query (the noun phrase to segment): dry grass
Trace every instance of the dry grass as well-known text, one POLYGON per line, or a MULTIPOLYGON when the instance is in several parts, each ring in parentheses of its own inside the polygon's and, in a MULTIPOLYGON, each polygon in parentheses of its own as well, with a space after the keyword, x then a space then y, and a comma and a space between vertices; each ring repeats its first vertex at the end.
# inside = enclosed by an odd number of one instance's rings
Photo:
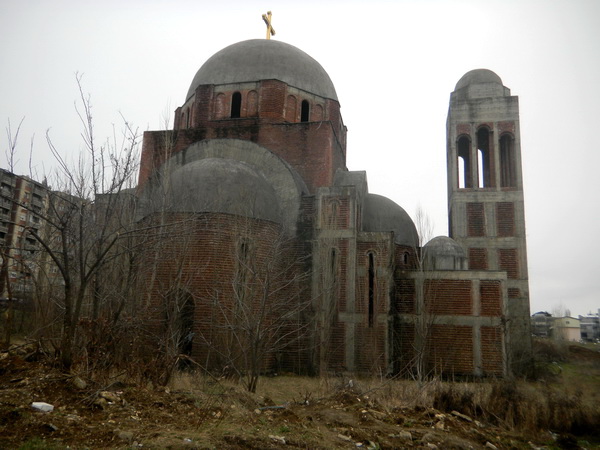
POLYGON ((435 379, 421 383, 409 380, 378 378, 314 378, 290 375, 260 378, 256 395, 245 393, 242 386, 230 380, 217 380, 191 374, 178 374, 171 383, 171 389, 186 390, 200 396, 204 402, 215 402, 227 398, 227 402, 257 402, 268 405, 301 404, 318 401, 349 391, 385 411, 435 409, 444 412, 458 411, 473 418, 515 431, 533 433, 543 430, 580 435, 596 436, 600 429, 600 363, 598 359, 573 355, 566 346, 544 342, 538 362, 541 376, 537 381, 513 380, 485 380, 477 382, 448 382, 435 379))

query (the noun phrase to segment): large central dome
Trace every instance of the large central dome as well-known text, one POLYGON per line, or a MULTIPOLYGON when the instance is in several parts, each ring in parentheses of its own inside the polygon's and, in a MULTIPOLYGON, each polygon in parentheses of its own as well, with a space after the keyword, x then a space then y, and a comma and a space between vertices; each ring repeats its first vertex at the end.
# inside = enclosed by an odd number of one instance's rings
POLYGON ((198 86, 208 84, 226 84, 248 82, 253 82, 261 80, 276 79, 303 90, 327 98, 337 100, 337 95, 333 84, 327 73, 319 63, 307 54, 294 46, 275 40, 257 39, 244 41, 231 45, 216 53, 203 64, 194 77, 187 94, 186 101, 193 95, 198 86))

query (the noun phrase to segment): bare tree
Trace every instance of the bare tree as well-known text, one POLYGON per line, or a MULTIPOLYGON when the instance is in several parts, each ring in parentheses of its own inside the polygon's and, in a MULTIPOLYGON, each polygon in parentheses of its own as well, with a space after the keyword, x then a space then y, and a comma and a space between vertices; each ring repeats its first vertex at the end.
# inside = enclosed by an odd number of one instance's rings
MULTIPOLYGON (((310 306, 308 279, 309 274, 303 257, 299 255, 295 239, 287 237, 274 224, 266 226, 270 235, 275 237, 269 242, 260 242, 263 237, 247 230, 239 230, 234 256, 235 260, 235 270, 230 281, 233 295, 232 300, 212 298, 217 329, 207 333, 199 329, 199 340, 210 348, 227 367, 231 371, 243 380, 248 391, 255 392, 260 374, 274 366, 280 354, 285 350, 295 352, 302 351, 309 326, 305 313, 310 306)), ((239 219, 244 223, 252 219, 239 219)))
POLYGON ((415 270, 412 277, 412 288, 410 288, 410 299, 415 303, 411 314, 405 314, 402 326, 411 325, 413 332, 412 341, 410 345, 410 359, 405 361, 401 370, 419 382, 426 380, 431 375, 430 346, 431 335, 436 322, 435 303, 437 290, 435 269, 431 263, 427 250, 426 244, 433 238, 434 225, 429 216, 419 204, 415 214, 415 223, 418 238, 417 245, 414 249, 415 259, 415 270))
POLYGON ((80 95, 80 104, 76 108, 83 127, 82 136, 85 149, 75 164, 69 164, 47 134, 47 143, 59 167, 53 177, 54 189, 48 192, 47 207, 45 211, 35 211, 37 217, 41 218, 45 226, 39 229, 26 225, 23 232, 39 243, 55 268, 62 285, 62 296, 58 300, 62 315, 62 333, 59 346, 62 366, 67 369, 72 365, 74 345, 78 324, 92 283, 102 268, 118 254, 118 242, 131 231, 130 206, 125 204, 122 195, 131 184, 137 170, 137 151, 139 135, 131 125, 125 122, 123 134, 117 139, 116 134, 111 141, 98 146, 95 139, 90 97, 84 94, 81 82, 81 76, 77 74, 76 79, 80 95))

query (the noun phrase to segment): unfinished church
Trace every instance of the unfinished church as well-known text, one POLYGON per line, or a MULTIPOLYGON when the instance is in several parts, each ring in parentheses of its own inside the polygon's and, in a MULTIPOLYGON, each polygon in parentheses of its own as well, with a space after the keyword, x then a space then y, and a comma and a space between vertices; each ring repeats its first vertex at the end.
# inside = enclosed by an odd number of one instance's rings
POLYGON ((346 132, 335 87, 321 64, 294 46, 274 40, 248 40, 231 45, 213 55, 198 69, 182 105, 176 109, 173 130, 145 132, 139 179, 139 223, 164 230, 146 249, 155 256, 149 257, 144 280, 158 321, 167 321, 179 351, 211 369, 247 365, 248 358, 259 358, 261 370, 313 373, 336 372, 503 376, 522 366, 530 351, 528 285, 520 149, 518 100, 492 71, 481 69, 463 75, 451 96, 447 127, 449 237, 436 237, 421 248, 416 226, 404 209, 388 198, 369 192, 366 172, 346 169, 346 132))

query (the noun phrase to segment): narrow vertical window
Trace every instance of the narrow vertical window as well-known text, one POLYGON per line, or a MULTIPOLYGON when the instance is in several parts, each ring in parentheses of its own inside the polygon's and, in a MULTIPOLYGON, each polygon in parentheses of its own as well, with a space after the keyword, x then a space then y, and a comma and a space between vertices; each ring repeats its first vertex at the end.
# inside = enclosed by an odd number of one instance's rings
POLYGON ((374 312, 375 290, 375 278, 374 257, 373 253, 369 253, 368 256, 368 326, 373 328, 374 318, 374 312))
POLYGON ((303 100, 301 104, 301 122, 308 122, 309 120, 309 103, 307 100, 303 100))
POLYGON ((180 335, 179 350, 181 354, 191 356, 193 347, 194 327, 194 320, 195 306, 194 301, 190 294, 186 294, 182 300, 179 312, 179 326, 180 335))
POLYGON ((234 92, 232 96, 231 113, 231 118, 240 118, 241 116, 241 109, 242 97, 240 92, 234 92))
POLYGON ((471 169, 470 147, 471 147, 469 138, 466 135, 459 138, 457 145, 458 167, 458 188, 472 188, 471 169))
POLYGON ((331 248, 330 257, 330 272, 332 285, 335 285, 336 281, 337 269, 337 253, 335 248, 331 248))
POLYGON ((249 288, 250 268, 250 243, 248 239, 243 238, 238 241, 236 254, 237 262, 237 268, 235 276, 235 289, 238 305, 242 305, 245 303, 249 288))
POLYGON ((488 129, 483 127, 478 130, 477 135, 478 163, 478 172, 479 188, 487 188, 492 186, 491 175, 491 155, 489 139, 490 133, 488 129))
POLYGON ((500 163, 501 187, 516 187, 515 161, 514 148, 514 140, 511 135, 505 134, 500 139, 500 163))

